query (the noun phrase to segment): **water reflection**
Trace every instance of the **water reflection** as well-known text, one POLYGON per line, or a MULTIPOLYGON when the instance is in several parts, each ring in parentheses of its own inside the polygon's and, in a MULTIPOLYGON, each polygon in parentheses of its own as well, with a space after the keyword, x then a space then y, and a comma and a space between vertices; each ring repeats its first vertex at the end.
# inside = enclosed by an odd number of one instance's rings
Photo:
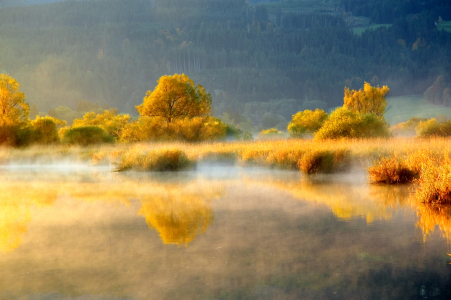
POLYGON ((21 245, 23 236, 27 231, 29 223, 31 219, 31 208, 33 204, 39 207, 52 205, 56 201, 57 195, 57 191, 51 187, 44 189, 41 187, 46 183, 32 182, 22 183, 2 181, 0 185, 0 252, 6 253, 12 251, 21 245))
MULTIPOLYGON (((4 253, 10 252, 20 246, 24 235, 32 218, 32 205, 38 208, 48 207, 55 203, 58 197, 68 197, 77 199, 83 202, 100 202, 129 207, 133 201, 138 201, 141 206, 137 211, 137 215, 143 216, 149 228, 157 230, 164 244, 186 245, 195 240, 197 235, 205 233, 208 227, 214 221, 211 202, 225 193, 224 187, 215 181, 200 179, 190 179, 173 182, 157 180, 141 180, 134 178, 123 177, 115 178, 98 174, 94 176, 87 174, 79 176, 75 174, 69 178, 63 176, 59 177, 60 182, 56 181, 55 174, 49 174, 41 174, 41 177, 47 177, 48 181, 41 181, 33 182, 31 177, 17 178, 3 177, 0 183, 0 251, 4 253)), ((57 219, 62 216, 53 216, 57 219)))
POLYGON ((140 200, 142 205, 138 213, 146 218, 146 222, 151 229, 155 228, 159 233, 163 243, 168 244, 186 245, 194 240, 199 232, 201 234, 205 233, 208 227, 213 221, 213 214, 211 204, 211 200, 218 197, 223 193, 221 189, 214 189, 211 184, 204 182, 201 186, 196 182, 183 185, 167 185, 159 186, 157 193, 153 187, 152 195, 140 200))
POLYGON ((67 176, 46 174, 46 179, 34 183, 33 178, 0 176, 1 237, 16 232, 20 238, 8 237, 8 252, 0 257, 0 299, 55 299, 52 293, 73 299, 92 297, 96 299, 200 299, 241 298, 270 299, 417 299, 426 295, 448 296, 451 286, 448 267, 449 257, 443 252, 443 238, 429 238, 427 247, 423 247, 421 232, 415 233, 415 222, 429 237, 436 223, 442 232, 450 232, 450 208, 423 206, 412 200, 409 186, 386 187, 330 180, 308 180, 293 172, 262 174, 237 173, 233 178, 203 177, 199 175, 153 176, 120 176, 99 172, 67 176), (167 247, 165 243, 176 244, 182 247, 167 247), (396 213, 405 208, 406 213, 396 213))
POLYGON ((417 203, 417 212, 419 219, 416 226, 420 227, 423 233, 424 239, 426 242, 427 237, 432 233, 437 225, 441 232, 442 236, 446 238, 449 243, 451 240, 451 205, 442 205, 423 203, 417 203))
MULTIPOLYGON (((303 177, 299 179, 291 180, 282 180, 270 177, 260 179, 263 184, 285 191, 289 193, 300 200, 311 202, 328 206, 339 219, 346 221, 356 218, 362 217, 366 219, 367 224, 371 224, 374 220, 387 220, 391 218, 394 209, 410 206, 412 202, 410 199, 409 186, 373 186, 365 184, 348 182, 348 183, 339 182, 332 180, 319 180, 303 177)), ((256 184, 253 180, 246 181, 256 184)))

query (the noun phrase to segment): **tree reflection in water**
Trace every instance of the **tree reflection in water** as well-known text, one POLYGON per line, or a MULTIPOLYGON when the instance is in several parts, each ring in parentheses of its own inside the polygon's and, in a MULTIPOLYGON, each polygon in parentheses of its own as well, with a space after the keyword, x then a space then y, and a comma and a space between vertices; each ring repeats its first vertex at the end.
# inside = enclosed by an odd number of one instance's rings
POLYGON ((194 240, 198 233, 204 234, 209 226, 213 221, 213 214, 211 204, 211 196, 205 193, 187 193, 184 191, 185 187, 172 187, 166 190, 166 193, 159 196, 157 195, 141 200, 142 206, 138 213, 146 218, 146 222, 151 229, 155 228, 159 233, 163 243, 168 244, 186 245, 194 240))
POLYGON ((43 189, 41 184, 37 182, 33 183, 2 182, 0 185, 0 252, 6 253, 12 251, 21 245, 23 236, 27 231, 29 222, 31 221, 31 205, 44 206, 52 205, 56 200, 57 196, 57 192, 54 188, 43 189))

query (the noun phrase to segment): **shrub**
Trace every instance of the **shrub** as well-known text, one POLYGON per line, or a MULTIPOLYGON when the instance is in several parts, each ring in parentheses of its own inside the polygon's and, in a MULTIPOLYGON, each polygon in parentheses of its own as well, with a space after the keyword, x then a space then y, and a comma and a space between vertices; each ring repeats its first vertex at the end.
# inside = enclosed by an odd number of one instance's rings
POLYGON ((434 118, 424 121, 420 121, 415 129, 417 136, 422 137, 440 136, 444 137, 451 136, 451 120, 439 122, 434 118))
POLYGON ((195 117, 191 119, 175 120, 170 124, 169 131, 170 135, 173 139, 186 141, 190 142, 194 142, 223 139, 226 135, 227 125, 220 120, 216 118, 210 117, 195 117))
POLYGON ((333 111, 330 116, 325 122, 321 128, 316 132, 315 137, 317 139, 335 139, 344 137, 349 138, 382 137, 386 137, 390 136, 387 122, 383 119, 372 114, 361 114, 353 112, 346 108, 341 107, 333 111))
POLYGON ((119 140, 121 136, 121 131, 129 124, 130 120, 130 116, 118 114, 116 109, 112 109, 106 110, 103 113, 97 114, 94 112, 89 112, 84 115, 82 119, 75 119, 73 123, 72 127, 91 126, 97 126, 101 128, 108 133, 108 135, 112 137, 116 140, 119 140))
POLYGON ((139 120, 126 124, 122 130, 121 129, 120 141, 125 142, 137 142, 148 141, 153 140, 154 141, 167 139, 167 134, 164 128, 165 127, 163 118, 155 117, 142 116, 137 119, 139 120))
POLYGON ((320 109, 316 109, 315 111, 307 110, 301 111, 292 116, 292 120, 289 124, 287 129, 292 137, 301 137, 308 133, 313 133, 317 131, 324 123, 328 116, 325 111, 320 109))
POLYGON ((107 134, 104 130, 99 127, 95 126, 84 126, 72 128, 66 131, 63 138, 63 143, 71 144, 75 144, 85 146, 92 144, 107 143, 113 143, 113 138, 107 134))
POLYGON ((174 171, 189 167, 194 163, 189 160, 185 152, 179 149, 166 149, 150 150, 135 148, 125 152, 119 157, 119 161, 115 163, 116 167, 115 171, 123 171, 131 169, 141 171, 174 171))
POLYGON ((19 124, 21 125, 0 126, 0 145, 4 145, 8 146, 19 147, 27 146, 32 143, 34 135, 33 128, 28 124, 19 124))
POLYGON ((33 127, 34 131, 33 142, 38 143, 45 144, 59 142, 58 130, 57 125, 62 126, 66 125, 66 121, 59 120, 50 116, 42 117, 37 116, 35 120, 30 122, 33 127))

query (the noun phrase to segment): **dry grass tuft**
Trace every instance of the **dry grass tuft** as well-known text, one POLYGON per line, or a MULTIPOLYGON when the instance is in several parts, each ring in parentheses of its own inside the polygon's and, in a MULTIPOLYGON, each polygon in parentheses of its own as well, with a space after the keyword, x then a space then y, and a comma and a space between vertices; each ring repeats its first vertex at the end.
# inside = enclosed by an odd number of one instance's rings
POLYGON ((333 171, 334 165, 334 153, 331 151, 312 151, 306 153, 298 162, 298 166, 301 171, 307 174, 320 173, 329 173, 333 171))
POLYGON ((409 168, 405 161, 398 157, 394 156, 395 157, 383 158, 374 165, 370 166, 367 170, 369 174, 369 182, 375 184, 379 183, 390 184, 395 184, 412 182, 417 176, 418 178, 418 173, 410 169, 409 168))
POLYGON ((430 203, 447 204, 451 203, 451 159, 446 155, 444 159, 438 164, 424 164, 421 171, 420 176, 417 182, 419 186, 416 192, 416 196, 419 201, 430 203))
POLYGON ((140 149, 134 148, 119 155, 115 164, 115 171, 137 170, 138 171, 175 171, 186 168, 193 165, 193 161, 189 160, 185 152, 179 149, 172 148, 166 148, 140 151, 140 149))

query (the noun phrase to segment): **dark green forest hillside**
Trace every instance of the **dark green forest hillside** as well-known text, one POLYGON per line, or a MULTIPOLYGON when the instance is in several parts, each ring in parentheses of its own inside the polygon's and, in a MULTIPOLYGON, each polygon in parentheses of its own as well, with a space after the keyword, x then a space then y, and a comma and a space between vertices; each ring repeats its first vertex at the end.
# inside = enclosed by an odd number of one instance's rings
POLYGON ((236 120, 250 118, 255 126, 265 118, 265 125, 280 123, 301 109, 320 107, 324 108, 342 105, 344 86, 359 90, 365 81, 390 87, 392 95, 423 94, 441 74, 446 82, 451 82, 451 33, 438 29, 438 22, 451 20, 451 5, 449 1, 389 0, 334 0, 324 1, 302 0, 279 1, 209 0, 121 0, 73 1, 69 0, 45 5, 6 7, 0 8, 0 71, 11 75, 20 82, 29 102, 44 112, 61 105, 75 109, 79 100, 108 104, 125 112, 134 113, 134 106, 141 103, 146 91, 154 88, 159 77, 166 74, 185 73, 197 83, 201 84, 212 94, 215 115, 221 115, 226 111, 236 120), (352 27, 365 22, 391 24, 377 29, 368 30, 359 35, 353 34, 352 27))

